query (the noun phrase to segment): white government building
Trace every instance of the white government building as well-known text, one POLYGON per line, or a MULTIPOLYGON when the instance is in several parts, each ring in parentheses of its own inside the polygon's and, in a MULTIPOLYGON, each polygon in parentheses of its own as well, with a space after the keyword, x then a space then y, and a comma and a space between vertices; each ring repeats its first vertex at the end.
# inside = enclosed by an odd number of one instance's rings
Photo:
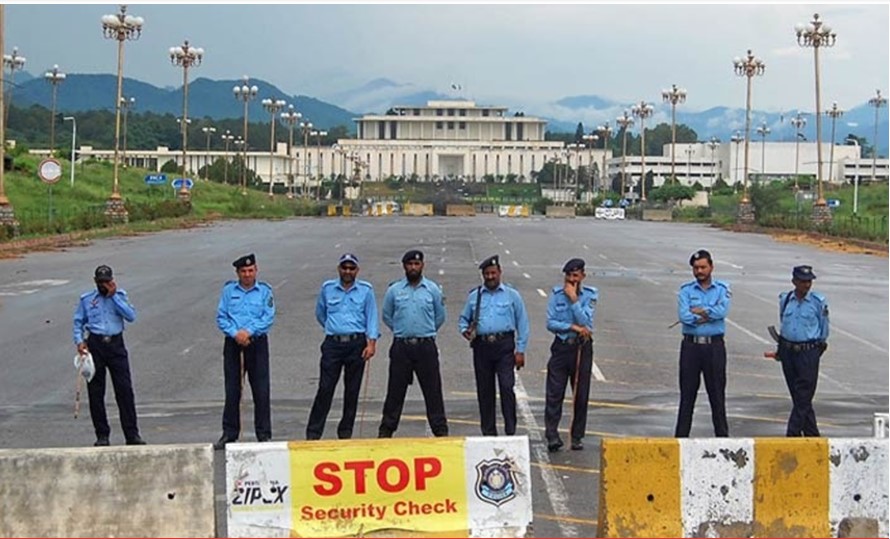
MULTIPOLYGON (((288 173, 293 170, 296 190, 316 187, 320 177, 330 178, 341 174, 352 178, 358 169, 363 181, 382 181, 391 177, 414 178, 418 181, 433 181, 446 178, 477 182, 490 175, 501 181, 534 182, 536 173, 550 160, 573 169, 594 163, 600 171, 604 158, 609 177, 621 176, 622 156, 601 148, 567 148, 563 142, 545 141, 546 121, 519 113, 509 114, 506 107, 478 106, 473 101, 455 100, 451 101, 429 101, 426 106, 401 106, 390 109, 387 114, 369 114, 356 119, 357 135, 356 139, 340 139, 334 146, 295 145, 288 156, 288 144, 279 142, 275 151, 250 151, 247 155, 248 166, 267 184, 270 173, 275 184, 288 185, 288 173)), ((712 143, 677 143, 674 152, 674 169, 679 181, 690 186, 697 182, 708 188, 719 178, 731 184, 742 179, 744 167, 744 144, 730 142, 712 143)), ((816 142, 762 142, 752 140, 749 145, 749 180, 793 177, 795 173, 816 176, 816 142)), ((835 183, 872 180, 872 158, 859 156, 859 146, 835 145, 831 161, 832 143, 822 142, 822 175, 824 180, 835 183)), ((182 151, 159 147, 152 151, 133 149, 126 152, 126 164, 159 171, 169 160, 181 165, 182 151)), ((655 187, 670 177, 672 165, 671 145, 666 143, 660 156, 645 156, 645 168, 653 174, 655 187)), ((187 152, 187 169, 197 171, 209 161, 233 158, 234 152, 194 150, 187 152)), ((624 164, 628 188, 638 183, 642 174, 642 157, 628 155, 624 164)), ((113 151, 81 146, 81 158, 113 159, 113 151)), ((877 181, 888 181, 888 159, 877 159, 874 176, 877 181)), ((44 155, 47 150, 31 150, 44 155)))

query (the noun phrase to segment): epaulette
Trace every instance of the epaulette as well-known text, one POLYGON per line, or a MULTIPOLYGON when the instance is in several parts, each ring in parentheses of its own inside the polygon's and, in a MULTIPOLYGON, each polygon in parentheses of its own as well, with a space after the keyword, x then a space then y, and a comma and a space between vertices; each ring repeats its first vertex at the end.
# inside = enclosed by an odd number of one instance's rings
POLYGON ((697 282, 696 280, 692 280, 681 284, 680 288, 684 288, 697 284, 697 282))
POLYGON ((337 284, 339 281, 339 279, 331 279, 324 281, 320 287, 324 288, 331 285, 337 284))
POLYGON ((90 291, 83 293, 80 297, 81 300, 84 299, 93 294, 97 290, 94 290, 90 291))
POLYGON ((563 291, 563 286, 559 285, 557 285, 552 287, 552 293, 557 293, 563 291))
POLYGON ((273 289, 271 285, 264 281, 256 281, 256 286, 260 287, 264 287, 268 289, 272 293, 273 289))
POLYGON ((821 303, 827 303, 827 300, 824 295, 818 292, 812 291, 810 291, 810 294, 821 303))
POLYGON ((364 286, 373 289, 373 285, 369 282, 364 280, 357 280, 354 282, 358 285, 364 286))

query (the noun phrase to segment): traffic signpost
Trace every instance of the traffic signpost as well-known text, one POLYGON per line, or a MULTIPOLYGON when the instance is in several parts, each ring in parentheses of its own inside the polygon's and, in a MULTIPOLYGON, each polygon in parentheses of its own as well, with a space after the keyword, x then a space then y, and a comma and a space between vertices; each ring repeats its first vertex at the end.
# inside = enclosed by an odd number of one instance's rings
POLYGON ((51 158, 47 158, 40 162, 37 170, 39 179, 48 185, 48 197, 49 201, 48 208, 48 219, 51 226, 53 219, 53 208, 52 185, 59 181, 62 175, 62 169, 61 164, 58 160, 51 158))

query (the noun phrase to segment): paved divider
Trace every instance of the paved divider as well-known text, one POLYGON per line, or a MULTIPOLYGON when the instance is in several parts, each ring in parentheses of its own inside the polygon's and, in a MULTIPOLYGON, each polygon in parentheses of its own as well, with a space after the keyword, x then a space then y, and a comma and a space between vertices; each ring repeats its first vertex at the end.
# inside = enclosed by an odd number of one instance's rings
POLYGON ((0 515, 0 537, 214 537, 213 453, 211 444, 126 447, 0 450, 0 515))
POLYGON ((428 438, 389 440, 355 440, 229 444, 226 448, 227 529, 229 537, 353 537, 396 533, 388 536, 418 536, 525 537, 532 520, 531 481, 528 438, 524 436, 505 437, 428 438))
POLYGON ((327 205, 327 216, 331 217, 336 216, 351 216, 351 206, 327 205))
POLYGON ((530 212, 529 211, 529 207, 526 205, 502 205, 498 207, 498 213, 499 217, 528 217, 530 212))
POLYGON ((672 221, 672 210, 666 209, 646 209, 644 208, 642 212, 642 220, 649 221, 672 221))
POLYGON ((403 215, 408 216, 430 216, 434 215, 433 208, 433 204, 405 203, 403 211, 403 215))
POLYGON ((476 211, 474 205, 464 204, 446 204, 446 216, 476 216, 476 211))
POLYGON ((554 205, 546 207, 546 217, 557 218, 574 218, 576 215, 576 211, 574 206, 559 206, 554 205))
POLYGON ((602 441, 599 517, 599 537, 887 537, 890 490, 888 483, 888 439, 766 438, 742 439, 606 439, 602 441))

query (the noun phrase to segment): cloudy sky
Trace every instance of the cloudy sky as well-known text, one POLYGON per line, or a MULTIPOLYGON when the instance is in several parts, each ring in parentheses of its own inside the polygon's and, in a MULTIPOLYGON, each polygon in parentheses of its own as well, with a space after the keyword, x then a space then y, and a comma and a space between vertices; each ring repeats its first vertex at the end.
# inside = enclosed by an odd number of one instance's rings
MULTIPOLYGON (((269 81, 288 93, 328 99, 381 77, 448 94, 452 83, 463 85, 462 96, 487 104, 545 104, 570 95, 593 95, 624 102, 661 101, 660 91, 673 83, 688 90, 687 110, 695 111, 717 106, 745 107, 745 78, 735 75, 731 61, 750 49, 766 63, 766 73, 754 80, 754 107, 764 111, 814 108, 814 53, 797 45, 794 24, 811 20, 815 12, 839 34, 835 47, 820 49, 823 104, 836 100, 843 109, 864 103, 879 87, 887 96, 890 7, 886 4, 683 5, 659 4, 479 5, 315 5, 307 4, 247 5, 130 5, 129 12, 146 19, 142 38, 126 44, 125 75, 159 86, 180 86, 183 71, 170 65, 167 49, 186 40, 205 49, 204 63, 193 71, 193 76, 232 80, 246 74, 269 81)), ((26 69, 37 76, 54 64, 71 73, 113 73, 116 68, 116 46, 102 36, 100 16, 117 11, 117 5, 11 5, 6 7, 6 53, 15 45, 28 60, 26 69)))

